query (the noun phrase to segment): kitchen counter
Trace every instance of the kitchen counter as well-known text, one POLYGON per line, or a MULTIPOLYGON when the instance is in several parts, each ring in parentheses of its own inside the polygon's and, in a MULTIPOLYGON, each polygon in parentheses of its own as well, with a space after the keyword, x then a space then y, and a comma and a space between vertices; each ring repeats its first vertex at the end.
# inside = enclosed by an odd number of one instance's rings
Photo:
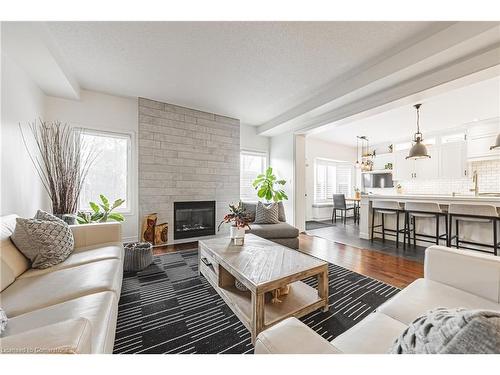
MULTIPOLYGON (((468 195, 464 194, 455 196, 451 195, 402 194, 392 194, 388 195, 382 194, 374 194, 362 195, 360 210, 360 238, 366 239, 370 239, 371 231, 371 205, 373 200, 395 200, 402 203, 410 201, 421 201, 436 202, 445 208, 452 203, 475 204, 485 204, 497 207, 497 211, 500 211, 500 197, 492 196, 476 196, 472 194, 468 195)), ((460 233, 470 240, 482 242, 493 242, 491 224, 466 223, 462 222, 460 233), (491 241, 486 240, 491 237, 491 241)), ((417 221, 417 233, 421 233, 435 235, 435 218, 419 218, 417 221)), ((389 228, 395 228, 395 224, 394 215, 386 215, 386 226, 389 228)), ((417 241, 417 244, 426 247, 432 244, 417 241)), ((375 225, 379 224, 380 215, 377 215, 375 225)), ((441 228, 445 228, 444 216, 441 228)), ((403 228, 402 220, 400 228, 403 228)), ((444 245, 444 241, 440 244, 444 245)), ((379 235, 374 236, 379 237, 379 235)), ((392 237, 387 238, 392 239, 392 237)))

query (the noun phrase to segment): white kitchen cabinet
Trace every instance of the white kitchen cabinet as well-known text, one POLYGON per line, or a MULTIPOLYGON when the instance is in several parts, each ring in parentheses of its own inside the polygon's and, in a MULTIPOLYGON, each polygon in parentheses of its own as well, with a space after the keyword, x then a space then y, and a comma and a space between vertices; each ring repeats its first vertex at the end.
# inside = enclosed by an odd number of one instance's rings
POLYGON ((394 152, 393 178, 394 181, 408 180, 412 179, 414 174, 414 160, 406 159, 409 150, 402 150, 394 152))
POLYGON ((382 154, 377 154, 373 160, 374 164, 373 165, 373 170, 377 171, 381 170, 385 170, 385 166, 390 163, 394 164, 394 154, 392 153, 386 153, 382 154))
POLYGON ((468 129, 467 134, 467 159, 472 161, 477 160, 488 160, 500 158, 500 150, 498 149, 490 150, 490 147, 495 143, 496 137, 500 132, 500 123, 499 119, 485 121, 468 129))
POLYGON ((430 158, 418 159, 414 160, 414 179, 435 179, 439 177, 439 154, 438 149, 434 146, 427 146, 428 153, 431 157, 430 158))
POLYGON ((466 141, 458 141, 443 144, 440 146, 439 169, 439 177, 444 178, 461 178, 467 176, 466 145, 466 141))
POLYGON ((412 160, 414 159, 405 159, 408 155, 409 150, 396 151, 394 159, 393 180, 397 181, 417 179, 435 179, 439 177, 439 154, 436 147, 432 146, 428 146, 428 151, 431 158, 412 160))

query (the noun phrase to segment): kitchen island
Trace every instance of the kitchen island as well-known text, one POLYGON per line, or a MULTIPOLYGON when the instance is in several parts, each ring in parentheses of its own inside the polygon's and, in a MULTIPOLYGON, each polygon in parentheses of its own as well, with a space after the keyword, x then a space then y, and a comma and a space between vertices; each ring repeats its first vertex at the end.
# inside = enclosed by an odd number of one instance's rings
MULTIPOLYGON (((371 219, 372 211, 371 209, 373 200, 387 200, 398 201, 404 206, 404 202, 434 202, 439 204, 445 212, 449 204, 455 203, 460 204, 485 204, 497 207, 497 211, 500 212, 500 196, 488 195, 477 196, 464 194, 454 195, 396 194, 389 195, 377 194, 362 195, 360 210, 360 229, 359 234, 360 238, 367 239, 371 239, 371 219)), ((468 240, 491 244, 493 243, 493 232, 490 224, 478 223, 464 223, 460 222, 460 237, 468 240)), ((417 233, 435 235, 435 218, 418 218, 416 224, 417 233)), ((387 228, 395 228, 395 221, 393 215, 386 215, 385 224, 387 228)), ((417 245, 428 247, 430 243, 417 241, 417 245)), ((440 226, 444 231, 445 219, 443 216, 440 226)), ((376 216, 375 225, 380 224, 380 215, 376 216)), ((403 220, 401 220, 400 228, 403 229, 403 220)), ((444 240, 439 243, 445 246, 444 240)), ((395 240, 391 236, 387 239, 395 240)), ((375 237, 380 237, 380 235, 375 234, 375 237)), ((402 235, 399 240, 402 241, 402 235)))

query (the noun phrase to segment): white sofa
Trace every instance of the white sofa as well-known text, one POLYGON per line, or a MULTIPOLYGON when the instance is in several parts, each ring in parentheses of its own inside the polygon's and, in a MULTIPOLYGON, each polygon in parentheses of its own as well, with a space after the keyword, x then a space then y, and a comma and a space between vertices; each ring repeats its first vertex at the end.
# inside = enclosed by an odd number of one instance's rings
POLYGON ((116 327, 117 309, 123 275, 123 249, 120 223, 91 224, 71 227, 75 240, 75 250, 64 262, 47 269, 31 269, 29 262, 9 239, 14 230, 16 215, 1 217, 0 229, 0 307, 4 309, 9 319, 6 329, 0 339, 0 353, 35 353, 39 352, 74 353, 112 353, 116 327))
POLYGON ((355 353, 359 354, 386 353, 396 339, 412 321, 431 309, 439 307, 460 307, 474 309, 486 309, 500 311, 500 257, 470 251, 453 249, 439 246, 431 246, 426 251, 424 271, 424 278, 416 280, 384 304, 362 321, 330 342, 324 339, 297 319, 291 318, 283 321, 259 334, 256 341, 255 352, 260 354, 273 353, 283 354, 318 353, 355 353))

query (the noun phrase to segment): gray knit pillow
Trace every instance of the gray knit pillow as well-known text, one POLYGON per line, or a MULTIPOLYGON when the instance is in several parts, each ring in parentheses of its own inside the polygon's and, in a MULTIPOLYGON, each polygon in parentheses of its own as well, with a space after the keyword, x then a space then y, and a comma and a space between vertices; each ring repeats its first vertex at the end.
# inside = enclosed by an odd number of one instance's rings
POLYGON ((395 342, 389 353, 398 354, 478 354, 500 353, 500 311, 468 310, 461 308, 437 308, 416 319, 401 335, 395 342))
POLYGON ((278 204, 276 203, 265 205, 261 202, 258 202, 256 209, 255 219, 254 224, 275 224, 279 223, 278 204))
POLYGON ((31 261, 32 267, 41 269, 50 267, 63 261, 70 255, 74 248, 74 240, 72 232, 68 224, 52 215, 42 211, 38 211, 34 219, 17 218, 15 230, 11 237, 11 239, 19 250, 31 261))

